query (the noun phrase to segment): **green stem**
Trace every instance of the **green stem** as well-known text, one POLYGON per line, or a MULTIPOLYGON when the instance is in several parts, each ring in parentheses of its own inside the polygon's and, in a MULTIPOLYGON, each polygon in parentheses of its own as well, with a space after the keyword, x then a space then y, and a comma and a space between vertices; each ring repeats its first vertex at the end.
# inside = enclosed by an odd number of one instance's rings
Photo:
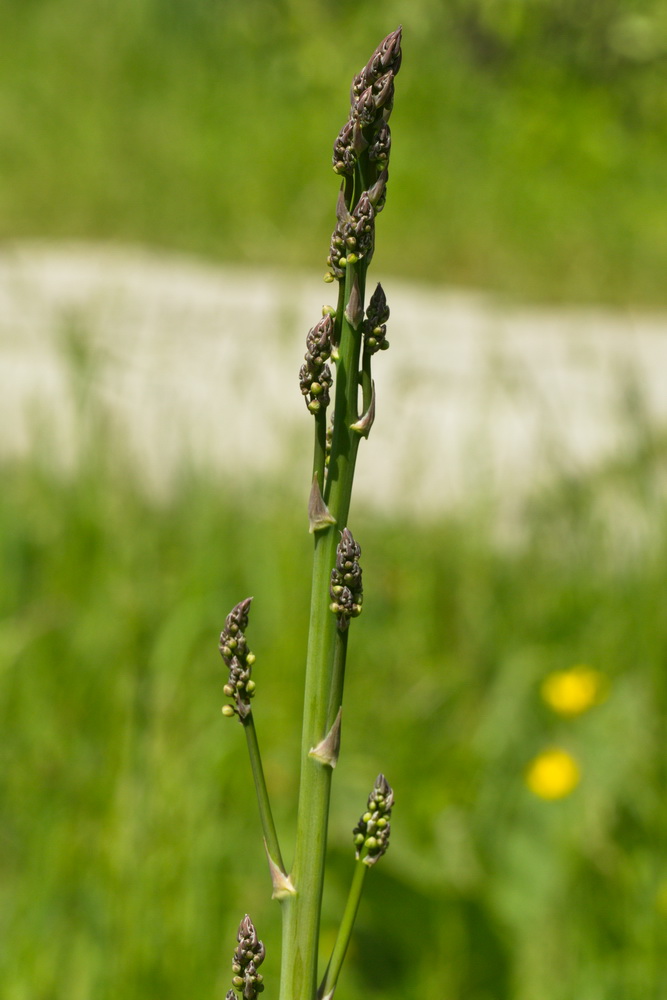
POLYGON ((245 732, 253 777, 256 791, 263 834, 267 849, 273 862, 285 873, 285 868, 280 849, 266 784, 253 716, 251 711, 242 722, 245 732))
POLYGON ((335 319, 334 320, 334 335, 333 342, 336 347, 340 344, 340 340, 342 320, 345 306, 345 282, 339 280, 338 296, 335 319))
MULTIPOLYGON (((340 311, 340 341, 336 373, 335 418, 329 467, 324 499, 337 522, 340 531, 347 525, 358 442, 358 435, 349 429, 358 419, 357 407, 359 364, 362 336, 361 329, 354 330, 345 316, 343 307, 340 311)), ((348 265, 345 282, 344 306, 348 303, 356 275, 362 302, 364 297, 366 272, 365 261, 348 265)))
POLYGON ((335 555, 337 535, 332 526, 316 533, 313 569, 311 616, 306 672, 300 782, 295 854, 291 878, 296 894, 285 902, 283 909, 283 955, 280 996, 282 1000, 314 1000, 317 980, 317 958, 320 910, 323 883, 331 774, 331 768, 309 756, 309 751, 321 741, 325 732, 333 648, 336 621, 329 609, 329 578, 335 555))
POLYGON ((350 940, 362 893, 364 882, 368 867, 363 861, 359 860, 355 865, 355 869, 348 897, 336 940, 324 978, 318 992, 318 1000, 330 1000, 335 990, 341 969, 350 940))
POLYGON ((322 412, 318 412, 315 416, 314 452, 313 461, 313 476, 317 475, 318 483, 321 492, 323 492, 324 486, 324 481, 326 457, 326 449, 327 417, 325 408, 322 412))
MULTIPOLYGON (((340 325, 336 381, 335 417, 325 501, 337 524, 316 533, 313 569, 310 623, 306 669, 300 781, 294 866, 290 876, 296 893, 283 904, 283 955, 280 1000, 314 1000, 317 986, 317 959, 332 768, 309 755, 311 750, 326 736, 330 712, 337 630, 336 617, 330 612, 330 577, 335 561, 339 532, 347 524, 359 436, 349 429, 357 418, 358 373, 362 331, 355 331, 344 315, 355 277, 362 286, 366 268, 351 263, 346 277, 344 294, 339 297, 337 321, 340 325)), ((344 676, 336 656, 338 677, 344 676)))
POLYGON ((343 631, 337 630, 334 648, 334 654, 327 720, 327 727, 329 730, 334 723, 342 705, 347 648, 349 629, 343 631))
POLYGON ((371 356, 368 352, 364 351, 362 359, 361 381, 362 393, 362 405, 365 414, 371 404, 372 394, 371 356))

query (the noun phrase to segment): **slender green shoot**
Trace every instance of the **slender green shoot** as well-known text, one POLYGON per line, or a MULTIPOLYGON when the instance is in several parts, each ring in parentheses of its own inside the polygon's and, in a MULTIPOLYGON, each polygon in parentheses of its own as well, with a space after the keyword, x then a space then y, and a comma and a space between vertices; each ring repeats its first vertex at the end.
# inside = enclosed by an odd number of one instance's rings
MULTIPOLYGON (((307 334, 305 356, 299 372, 299 387, 314 421, 313 460, 308 514, 309 528, 314 537, 310 619, 305 674, 300 777, 294 858, 289 877, 282 861, 268 797, 250 705, 255 687, 249 673, 253 660, 244 638, 249 600, 236 607, 228 617, 219 648, 231 674, 224 692, 234 701, 222 710, 227 715, 238 715, 245 728, 275 895, 282 903, 283 937, 280 1000, 317 1000, 318 946, 324 880, 331 781, 339 752, 349 625, 361 612, 363 601, 360 549, 348 526, 359 441, 370 433, 375 414, 375 390, 371 367, 372 355, 386 347, 385 324, 390 312, 379 284, 365 310, 367 272, 374 253, 376 218, 385 204, 391 136, 388 123, 393 105, 395 77, 401 65, 401 27, 382 40, 364 68, 352 80, 350 115, 334 143, 333 167, 341 179, 325 280, 339 283, 336 307, 324 306, 322 316, 307 334), (327 411, 333 395, 333 413, 329 422, 327 411)), ((352 890, 324 984, 325 996, 333 993, 357 911, 366 868, 385 850, 393 794, 381 775, 355 837, 363 835, 352 890)))
POLYGON ((318 1000, 331 1000, 335 991, 351 937, 362 894, 364 883, 368 868, 361 860, 355 863, 353 878, 343 914, 341 920, 336 940, 326 972, 318 991, 318 1000))
POLYGON ((394 794, 383 774, 379 774, 369 798, 366 808, 353 832, 353 836, 356 849, 356 862, 351 886, 334 947, 324 978, 318 991, 318 1000, 330 1000, 333 996, 351 936, 361 898, 366 873, 386 851, 389 844, 391 811, 393 806, 394 794))
POLYGON ((245 731, 251 766, 257 797, 261 823, 274 886, 274 896, 279 890, 276 885, 277 871, 286 875, 270 803, 253 716, 250 704, 257 686, 251 676, 255 655, 249 650, 245 635, 252 598, 248 598, 234 607, 227 617, 225 627, 221 633, 219 647, 223 659, 230 672, 228 681, 224 687, 224 694, 234 702, 223 706, 223 715, 230 717, 237 715, 245 731))

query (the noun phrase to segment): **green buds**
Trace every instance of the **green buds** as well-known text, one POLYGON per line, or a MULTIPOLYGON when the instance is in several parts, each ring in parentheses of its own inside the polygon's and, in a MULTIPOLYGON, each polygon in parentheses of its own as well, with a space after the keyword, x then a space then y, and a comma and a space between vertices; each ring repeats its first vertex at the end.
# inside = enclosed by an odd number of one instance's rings
POLYGON ((369 867, 375 864, 386 851, 389 845, 390 827, 389 821, 394 800, 394 793, 383 774, 379 774, 376 780, 375 786, 368 799, 367 810, 361 817, 353 832, 357 860, 361 859, 369 867))
POLYGON ((341 539, 337 547, 336 556, 336 564, 331 573, 330 595, 332 600, 330 608, 338 617, 338 627, 340 631, 345 631, 348 627, 351 618, 358 617, 361 613, 363 600, 362 571, 358 561, 361 554, 361 548, 355 541, 349 529, 345 528, 341 533, 341 539))
POLYGON ((364 341, 364 351, 371 355, 380 350, 386 350, 389 346, 386 336, 386 325, 390 312, 382 286, 378 283, 366 311, 366 318, 363 323, 364 341))
POLYGON ((306 399, 306 404, 309 411, 315 414, 328 406, 330 395, 329 391, 333 382, 330 367, 326 362, 331 354, 334 324, 332 314, 327 312, 323 317, 308 333, 306 343, 305 363, 301 366, 299 373, 300 390, 306 399))
POLYGON ((250 918, 247 914, 240 924, 237 936, 238 944, 234 953, 232 966, 233 976, 232 981, 233 991, 227 991, 226 1000, 237 1000, 238 995, 245 1000, 256 1000, 257 996, 264 990, 263 977, 257 970, 265 958, 265 951, 263 943, 258 940, 257 933, 250 918))
POLYGON ((226 696, 236 703, 225 705, 222 710, 224 716, 238 715, 242 723, 250 713, 250 701, 255 693, 255 683, 251 678, 251 670, 256 658, 248 648, 244 632, 247 627, 249 610, 252 598, 247 598, 234 607, 226 618, 225 627, 220 636, 219 650, 224 661, 229 670, 229 679, 223 689, 226 696))

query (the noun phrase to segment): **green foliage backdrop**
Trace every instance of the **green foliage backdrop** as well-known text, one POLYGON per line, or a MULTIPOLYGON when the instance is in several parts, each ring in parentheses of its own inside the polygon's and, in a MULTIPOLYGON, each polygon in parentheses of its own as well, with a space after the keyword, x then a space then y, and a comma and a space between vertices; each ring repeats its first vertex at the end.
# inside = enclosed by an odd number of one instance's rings
POLYGON ((325 258, 335 181, 328 172, 331 144, 346 116, 345 89, 370 43, 403 21, 405 55, 394 117, 390 212, 383 219, 382 266, 414 278, 499 289, 514 295, 559 299, 664 302, 667 258, 664 164, 667 157, 667 12, 660 0, 601 0, 583 5, 576 0, 415 0, 380 4, 250 0, 126 0, 92 5, 75 0, 6 0, 0 7, 0 236, 88 237, 144 242, 230 260, 303 266, 325 258))
MULTIPOLYGON (((352 999, 423 996, 503 1000, 603 1000, 664 996, 667 898, 664 734, 667 642, 663 595, 667 532, 659 485, 665 447, 653 443, 591 481, 567 481, 524 509, 521 532, 510 544, 493 541, 493 513, 463 515, 422 527, 356 513, 355 524, 363 545, 367 601, 353 637, 343 751, 336 778, 323 936, 330 945, 353 865, 351 831, 378 768, 390 775, 397 797, 392 848, 370 881, 340 993, 352 999), (577 718, 559 717, 539 697, 543 677, 582 661, 605 673, 608 699, 577 718), (534 754, 553 744, 565 747, 581 767, 581 784, 562 800, 548 802, 528 791, 523 774, 534 754), (599 498, 621 498, 622 532, 599 498)), ((82 472, 67 480, 39 461, 3 467, 0 532, 6 583, 0 598, 0 829, 0 981, 7 1000, 222 997, 227 989, 230 947, 240 913, 250 910, 267 945, 266 982, 278 978, 279 913, 270 896, 242 732, 220 716, 224 672, 215 647, 225 613, 237 600, 254 593, 252 633, 258 693, 254 708, 284 843, 293 825, 310 549, 302 508, 282 487, 251 486, 247 496, 228 497, 223 484, 186 476, 173 497, 160 502, 146 499, 117 464, 97 448, 82 472)))
MULTIPOLYGON (((328 169, 331 143, 346 115, 345 86, 370 46, 402 20, 405 58, 397 88, 390 210, 382 216, 381 268, 410 278, 470 285, 539 298, 664 303, 667 265, 665 10, 657 1, 413 0, 409 4, 246 0, 129 0, 89 5, 76 0, 5 0, 0 7, 0 237, 92 238, 159 245, 228 261, 324 268, 336 181, 328 169)), ((366 607, 353 635, 343 752, 336 776, 323 938, 330 944, 349 879, 352 825, 380 766, 396 789, 393 846, 370 882, 340 994, 352 1000, 425 996, 483 1000, 658 1000, 666 995, 667 899, 664 725, 667 703, 665 441, 640 425, 624 461, 581 479, 565 479, 524 508, 510 540, 498 541, 493 503, 421 526, 354 512, 364 552, 366 607), (608 677, 608 699, 574 719, 555 714, 539 695, 546 675, 585 662, 608 677), (526 788, 525 767, 548 745, 563 746, 579 763, 582 782, 561 801, 544 801, 526 788)), ((221 718, 223 671, 215 646, 226 613, 240 598, 255 594, 251 634, 259 689, 255 709, 278 821, 286 842, 293 818, 310 547, 302 507, 284 482, 249 484, 246 495, 231 495, 223 482, 187 474, 172 496, 158 501, 142 494, 100 430, 86 462, 68 478, 39 456, 2 466, 0 638, 0 991, 6 1000, 173 1000, 225 996, 231 943, 241 914, 249 909, 267 945, 266 982, 277 978, 280 921, 269 891, 242 735, 221 718)))

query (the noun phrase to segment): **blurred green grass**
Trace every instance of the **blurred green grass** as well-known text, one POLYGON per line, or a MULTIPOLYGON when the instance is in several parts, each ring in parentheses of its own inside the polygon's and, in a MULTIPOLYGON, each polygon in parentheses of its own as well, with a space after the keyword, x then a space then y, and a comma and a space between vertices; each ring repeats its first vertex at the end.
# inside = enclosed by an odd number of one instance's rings
MULTIPOLYGON (((357 511, 354 531, 363 543, 366 603, 352 638, 342 760, 336 772, 323 941, 330 944, 352 865, 351 831, 378 770, 387 772, 398 797, 391 850, 370 881, 340 992, 352 1000, 425 996, 504 1000, 599 1000, 666 995, 667 896, 664 726, 667 697, 667 619, 664 613, 667 525, 661 496, 666 444, 640 430, 623 460, 585 479, 564 479, 526 504, 512 540, 498 540, 493 509, 470 510, 421 526, 357 511), (583 662, 603 671, 611 685, 608 699, 575 720, 558 717, 539 699, 540 683, 549 672, 583 662), (523 771, 536 753, 552 743, 566 748, 580 762, 582 784, 560 802, 541 801, 526 788, 523 771)), ((147 498, 101 434, 95 434, 87 461, 71 476, 56 472, 44 456, 3 465, 0 522, 4 583, 0 597, 0 983, 6 1000, 223 997, 228 986, 230 950, 239 916, 249 910, 267 944, 267 994, 279 971, 279 911, 270 894, 242 733, 221 715, 223 673, 215 645, 225 614, 238 599, 254 594, 250 639, 257 656, 257 723, 287 857, 293 825, 311 540, 304 528, 303 506, 276 484, 258 482, 232 496, 216 478, 186 474, 171 496, 147 498)))
POLYGON ((330 169, 330 147, 347 113, 347 85, 380 37, 403 21, 405 57, 397 87, 389 212, 383 214, 377 260, 383 268, 411 278, 496 289, 511 295, 554 300, 596 300, 665 304, 667 207, 663 179, 667 151, 666 8, 659 0, 600 0, 583 6, 575 0, 470 0, 369 3, 246 0, 243 4, 216 0, 122 0, 102 5, 70 0, 6 0, 0 7, 0 237, 92 238, 146 243, 231 261, 303 266, 326 257, 337 184, 330 169))
MULTIPOLYGON (((406 56, 398 83, 390 210, 383 215, 377 263, 408 277, 486 287, 537 298, 665 303, 665 11, 656 3, 497 2, 415 0, 406 11, 401 5, 131 0, 92 6, 69 0, 8 0, 0 6, 0 237, 85 237, 144 242, 226 260, 303 266, 326 255, 336 180, 328 171, 331 142, 345 116, 346 83, 378 38, 403 20, 406 56)), ((564 479, 526 505, 511 542, 497 540, 493 505, 418 525, 357 512, 368 599, 352 640, 343 753, 336 775, 323 939, 330 944, 349 878, 352 829, 377 770, 384 769, 398 793, 392 848, 371 879, 340 992, 352 1000, 430 995, 473 1000, 623 1000, 666 996, 667 894, 664 730, 666 702, 664 443, 638 422, 624 460, 582 479, 564 479), (609 699, 575 720, 557 718, 539 699, 545 675, 582 661, 606 673, 609 699), (550 743, 568 748, 582 766, 582 784, 561 802, 541 802, 523 784, 525 765, 550 743)), ((0 609, 0 985, 7 1000, 223 997, 228 986, 230 949, 240 914, 250 910, 268 947, 267 982, 278 978, 279 912, 271 902, 241 732, 220 717, 223 676, 215 645, 225 614, 243 596, 255 594, 250 637, 258 658, 257 718, 279 825, 288 845, 293 822, 310 551, 301 508, 280 484, 258 481, 240 496, 215 479, 187 473, 170 497, 146 498, 101 433, 90 434, 90 455, 72 476, 59 475, 42 455, 1 467, 0 528, 4 573, 0 609)))

